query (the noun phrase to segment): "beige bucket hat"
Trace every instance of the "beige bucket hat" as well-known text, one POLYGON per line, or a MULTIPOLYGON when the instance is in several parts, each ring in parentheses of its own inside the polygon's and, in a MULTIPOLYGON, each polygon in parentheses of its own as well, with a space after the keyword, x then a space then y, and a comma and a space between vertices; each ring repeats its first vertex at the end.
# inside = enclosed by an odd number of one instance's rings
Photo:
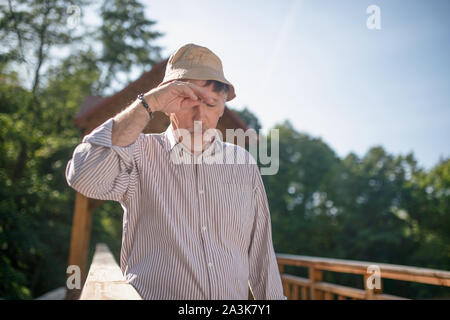
POLYGON ((177 51, 170 56, 166 67, 164 79, 158 86, 160 86, 174 80, 181 79, 210 80, 215 80, 229 85, 230 89, 227 99, 229 101, 236 97, 234 87, 224 76, 222 63, 219 57, 213 53, 210 49, 191 43, 179 47, 177 51))

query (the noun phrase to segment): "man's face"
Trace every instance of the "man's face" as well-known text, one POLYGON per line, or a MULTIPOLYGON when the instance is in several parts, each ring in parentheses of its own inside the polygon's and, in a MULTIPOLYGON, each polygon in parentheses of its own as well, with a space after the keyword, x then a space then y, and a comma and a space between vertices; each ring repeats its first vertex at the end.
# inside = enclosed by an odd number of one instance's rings
POLYGON ((208 138, 203 135, 207 129, 215 129, 219 119, 223 114, 225 106, 224 95, 223 91, 218 93, 213 91, 213 84, 207 87, 203 86, 206 84, 206 80, 196 80, 186 79, 185 81, 193 83, 204 88, 215 101, 215 104, 209 104, 205 101, 199 100, 197 104, 192 107, 183 109, 176 113, 167 114, 170 118, 173 125, 174 129, 187 129, 191 134, 192 142, 194 138, 194 123, 196 122, 197 126, 201 124, 201 130, 202 137, 197 136, 198 141, 203 141, 203 145, 208 143, 203 139, 208 138))

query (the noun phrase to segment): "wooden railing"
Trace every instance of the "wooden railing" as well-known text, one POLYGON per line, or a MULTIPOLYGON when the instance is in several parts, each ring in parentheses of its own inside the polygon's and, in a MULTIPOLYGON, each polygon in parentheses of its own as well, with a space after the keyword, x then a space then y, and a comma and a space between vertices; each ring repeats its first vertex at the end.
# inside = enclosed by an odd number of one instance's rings
MULTIPOLYGON (((340 300, 353 299, 388 300, 407 299, 402 297, 383 293, 382 279, 392 279, 450 287, 450 272, 446 271, 398 265, 326 258, 284 254, 276 254, 277 261, 281 276, 284 293, 289 300, 331 300, 336 299, 340 300), (362 275, 364 290, 336 284, 323 281, 323 271, 362 275), (308 278, 288 274, 284 272, 286 266, 302 267, 308 269, 308 278), (371 280, 378 275, 381 287, 371 289, 371 280), (379 273, 372 273, 373 269, 379 273)), ((126 282, 120 269, 109 249, 105 244, 97 244, 96 249, 85 284, 81 293, 80 300, 138 300, 142 299, 135 289, 126 282)), ((249 289, 249 299, 253 299, 253 295, 249 289)))
POLYGON ((405 298, 383 293, 382 279, 391 279, 444 286, 450 286, 450 272, 447 271, 389 264, 315 257, 284 254, 277 254, 277 260, 282 280, 284 293, 289 300, 332 300, 336 299, 341 300, 351 299, 362 300, 388 300, 407 299, 405 298), (323 280, 323 271, 331 271, 335 272, 361 275, 364 287, 364 290, 325 282, 323 280), (308 271, 308 278, 301 277, 287 274, 284 271, 286 266, 293 266, 306 268, 308 271), (375 283, 371 281, 378 275, 381 286, 373 288, 375 283))
POLYGON ((80 300, 142 300, 142 299, 135 289, 125 281, 122 272, 120 268, 114 259, 113 255, 105 244, 97 244, 96 249, 85 284, 81 293, 80 300))

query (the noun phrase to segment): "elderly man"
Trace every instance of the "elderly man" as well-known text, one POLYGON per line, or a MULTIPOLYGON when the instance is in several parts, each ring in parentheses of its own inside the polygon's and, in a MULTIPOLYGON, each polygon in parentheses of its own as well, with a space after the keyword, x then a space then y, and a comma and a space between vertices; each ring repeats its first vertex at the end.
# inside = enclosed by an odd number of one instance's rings
POLYGON ((224 77, 221 60, 207 48, 192 44, 181 46, 169 59, 164 80, 158 87, 138 96, 135 102, 113 118, 109 119, 84 138, 81 144, 77 146, 66 168, 67 183, 79 192, 90 198, 119 201, 124 210, 120 266, 126 279, 144 299, 248 299, 248 283, 256 299, 285 299, 272 242, 270 215, 264 186, 256 162, 244 148, 223 141, 216 127, 218 120, 224 113, 225 103, 235 97, 234 86, 224 77), (170 125, 163 134, 142 134, 143 130, 156 111, 163 112, 170 117, 170 125), (225 161, 206 161, 211 156, 225 161), (235 159, 248 159, 238 163, 235 159))

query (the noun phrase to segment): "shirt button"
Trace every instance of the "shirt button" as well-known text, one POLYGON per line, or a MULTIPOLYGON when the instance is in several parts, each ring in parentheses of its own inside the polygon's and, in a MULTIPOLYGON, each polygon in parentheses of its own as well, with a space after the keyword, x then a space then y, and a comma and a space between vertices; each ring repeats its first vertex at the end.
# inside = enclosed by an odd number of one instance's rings
POLYGON ((206 226, 202 226, 202 230, 205 231, 206 231, 206 226))
POLYGON ((209 266, 211 268, 213 265, 210 261, 208 264, 208 268, 209 266))
POLYGON ((204 194, 204 190, 202 188, 200 191, 199 189, 199 194, 204 194))

